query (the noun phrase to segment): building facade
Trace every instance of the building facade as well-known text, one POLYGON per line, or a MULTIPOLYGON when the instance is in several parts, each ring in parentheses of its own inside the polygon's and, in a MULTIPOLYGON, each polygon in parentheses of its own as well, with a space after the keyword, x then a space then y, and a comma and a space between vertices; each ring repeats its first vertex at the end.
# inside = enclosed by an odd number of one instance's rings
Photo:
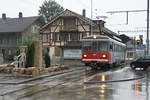
POLYGON ((126 44, 126 60, 129 61, 130 61, 136 58, 136 42, 135 38, 131 37, 126 36, 128 35, 123 34, 121 35, 120 36, 121 40, 122 38, 122 42, 126 44))
POLYGON ((1 58, 3 57, 4 59, 8 58, 6 57, 11 54, 16 52, 16 50, 23 40, 26 40, 31 38, 36 34, 37 34, 38 31, 40 27, 44 24, 44 19, 43 21, 42 17, 38 16, 30 17, 23 17, 23 15, 20 11, 18 18, 8 18, 7 19, 6 14, 2 14, 2 18, 0 18, 0 55, 2 55, 1 58))

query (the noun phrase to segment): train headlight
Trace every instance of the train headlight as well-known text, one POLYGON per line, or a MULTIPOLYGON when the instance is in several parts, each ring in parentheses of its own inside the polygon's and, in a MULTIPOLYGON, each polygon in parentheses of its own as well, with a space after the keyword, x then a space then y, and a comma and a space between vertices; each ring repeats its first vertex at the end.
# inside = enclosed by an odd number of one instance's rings
POLYGON ((94 35, 93 38, 96 39, 96 35, 94 35))
POLYGON ((87 55, 83 55, 83 57, 87 57, 87 55))
POLYGON ((106 58, 106 55, 104 54, 101 56, 104 58, 106 58))

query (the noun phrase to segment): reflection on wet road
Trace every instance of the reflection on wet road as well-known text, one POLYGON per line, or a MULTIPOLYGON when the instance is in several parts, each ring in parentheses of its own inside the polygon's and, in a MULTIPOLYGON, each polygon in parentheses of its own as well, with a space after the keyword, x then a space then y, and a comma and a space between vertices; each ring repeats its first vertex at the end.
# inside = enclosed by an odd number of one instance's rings
POLYGON ((88 77, 88 79, 83 81, 86 83, 95 83, 110 82, 115 82, 126 81, 140 79, 145 77, 145 76, 144 72, 143 74, 141 73, 133 72, 131 69, 127 68, 123 68, 125 69, 120 69, 116 71, 112 71, 102 72, 96 73, 90 77, 88 77))
POLYGON ((118 68, 110 70, 104 71, 103 70, 97 71, 78 71, 57 77, 51 77, 40 80, 34 82, 30 82, 26 84, 12 85, 0 85, 0 100, 149 100, 149 89, 150 73, 145 71, 134 71, 128 67, 123 67, 125 68, 118 68), (95 82, 99 81, 97 82, 111 81, 109 82, 103 83, 85 84, 83 83, 89 81, 95 82), (138 79, 132 80, 127 81, 127 80, 127 79, 131 79, 143 76, 143 75, 147 75, 146 77, 138 79), (113 80, 122 80, 125 79, 126 81, 116 82, 110 82, 113 80))

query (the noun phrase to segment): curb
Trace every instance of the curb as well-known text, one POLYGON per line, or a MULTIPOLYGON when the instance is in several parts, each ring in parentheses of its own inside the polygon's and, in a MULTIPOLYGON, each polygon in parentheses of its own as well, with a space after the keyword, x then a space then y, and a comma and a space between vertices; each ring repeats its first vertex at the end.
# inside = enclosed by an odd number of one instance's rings
POLYGON ((42 75, 31 78, 23 80, 16 82, 0 82, 0 84, 8 84, 13 85, 22 84, 27 82, 34 81, 40 79, 46 78, 47 77, 54 76, 66 73, 73 72, 75 70, 81 70, 85 68, 78 68, 76 69, 68 70, 64 71, 66 70, 60 72, 56 72, 45 75, 42 75))
POLYGON ((127 79, 117 80, 103 81, 92 81, 84 82, 84 84, 95 84, 100 83, 98 84, 108 83, 121 82, 127 81, 131 81, 145 78, 147 76, 144 75, 140 77, 127 79))

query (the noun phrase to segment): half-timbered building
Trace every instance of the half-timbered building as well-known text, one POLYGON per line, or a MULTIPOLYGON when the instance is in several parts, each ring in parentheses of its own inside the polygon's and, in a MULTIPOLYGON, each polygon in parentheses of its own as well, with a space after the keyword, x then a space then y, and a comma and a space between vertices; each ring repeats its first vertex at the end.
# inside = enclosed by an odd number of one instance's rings
POLYGON ((92 20, 88 18, 84 15, 86 15, 86 13, 84 9, 82 15, 78 14, 67 9, 66 10, 59 14, 55 17, 52 20, 42 27, 41 32, 41 38, 43 42, 43 47, 50 48, 50 56, 53 57, 53 56, 58 57, 62 57, 65 59, 80 59, 81 57, 81 41, 84 36, 87 36, 93 34, 105 34, 110 36, 115 35, 117 34, 108 29, 104 27, 104 24, 105 22, 101 20, 92 20))

